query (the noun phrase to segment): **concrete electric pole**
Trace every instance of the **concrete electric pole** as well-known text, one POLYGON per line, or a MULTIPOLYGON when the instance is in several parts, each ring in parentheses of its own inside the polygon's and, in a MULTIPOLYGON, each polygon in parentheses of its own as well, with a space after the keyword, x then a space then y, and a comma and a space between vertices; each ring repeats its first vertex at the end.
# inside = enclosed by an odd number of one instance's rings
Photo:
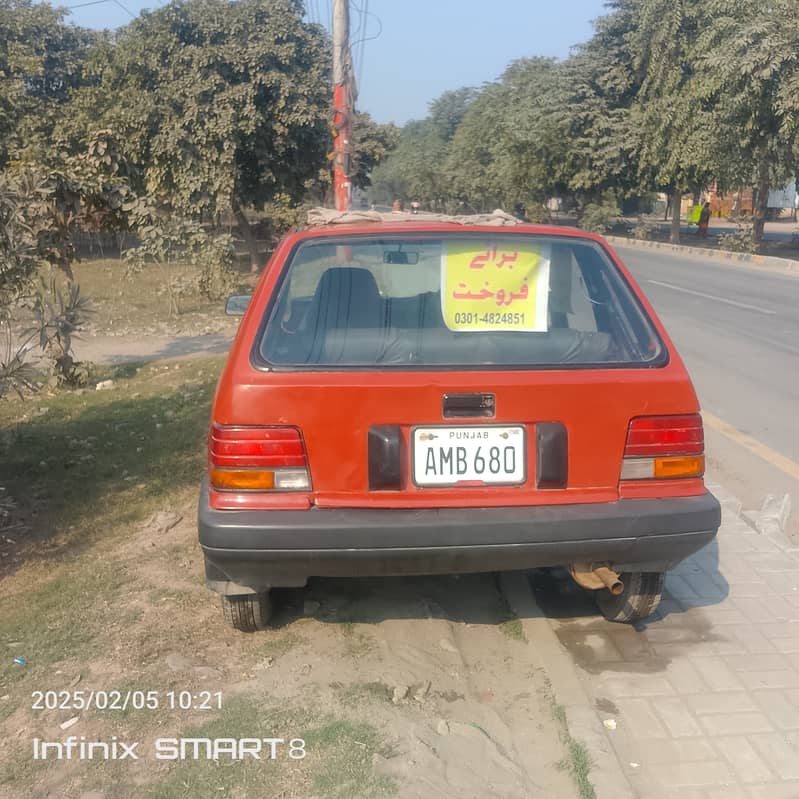
POLYGON ((350 127, 353 108, 353 72, 349 36, 349 0, 333 0, 333 61, 334 107, 333 127, 334 131, 334 185, 336 210, 349 211, 351 196, 350 165, 350 127))

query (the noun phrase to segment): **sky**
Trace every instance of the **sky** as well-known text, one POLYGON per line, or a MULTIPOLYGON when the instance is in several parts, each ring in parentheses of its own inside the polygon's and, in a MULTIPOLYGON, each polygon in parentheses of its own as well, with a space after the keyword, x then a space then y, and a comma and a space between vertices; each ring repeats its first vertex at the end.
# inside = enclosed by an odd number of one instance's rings
MULTIPOLYGON (((379 123, 393 121, 399 124, 426 116, 428 104, 445 91, 479 85, 497 79, 511 60, 538 55, 565 58, 573 46, 589 39, 592 31, 591 21, 604 13, 605 0, 496 0, 492 3, 478 0, 351 0, 351 39, 359 92, 357 108, 370 113, 379 123)), ((83 5, 88 0, 62 0, 67 7, 72 7, 68 19, 81 26, 99 29, 122 26, 143 9, 157 8, 163 0, 102 0, 83 5)), ((329 27, 331 0, 306 0, 309 19, 329 27)))

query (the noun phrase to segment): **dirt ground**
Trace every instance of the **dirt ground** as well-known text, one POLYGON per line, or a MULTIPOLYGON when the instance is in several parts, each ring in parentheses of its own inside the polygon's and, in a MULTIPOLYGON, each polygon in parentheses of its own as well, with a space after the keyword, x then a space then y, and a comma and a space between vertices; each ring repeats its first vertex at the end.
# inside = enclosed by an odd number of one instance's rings
MULTIPOLYGON (((542 669, 538 667, 529 644, 515 635, 494 575, 406 579, 313 581, 307 589, 279 592, 274 629, 247 637, 224 628, 217 602, 203 587, 191 504, 178 509, 185 519, 155 542, 153 529, 146 526, 113 553, 125 567, 127 585, 136 587, 111 602, 97 597, 105 606, 105 623, 115 631, 114 644, 73 660, 68 649, 37 682, 41 690, 137 689, 167 691, 221 692, 223 708, 216 731, 225 737, 271 736, 312 740, 320 727, 333 729, 337 739, 307 770, 280 764, 277 777, 269 764, 259 764, 280 786, 274 793, 259 793, 253 773, 196 776, 206 764, 166 768, 148 758, 124 768, 110 764, 31 763, 31 739, 63 740, 67 733, 93 740, 140 740, 146 753, 157 736, 176 736, 204 721, 202 715, 167 710, 115 712, 32 711, 25 697, 2 723, 5 756, 14 765, 13 777, 0 788, 7 795, 42 797, 191 796, 222 795, 300 797, 318 796, 483 797, 568 797, 578 795, 566 769, 558 766, 567 754, 542 669), (71 718, 79 718, 66 734, 59 727, 71 718), (210 784, 184 791, 196 779, 210 784), (119 780, 128 786, 121 792, 111 785, 119 780)), ((26 652, 35 665, 36 652, 26 652)))
POLYGON ((1 529, 0 644, 0 796, 172 799, 176 797, 447 797, 501 797, 592 797, 584 751, 570 736, 535 649, 506 605, 495 574, 397 579, 312 580, 307 588, 277 592, 275 626, 262 633, 244 636, 225 627, 217 598, 206 590, 195 524, 196 493, 204 466, 204 436, 214 384, 223 359, 217 356, 116 367, 109 391, 61 392, 0 405, 0 481, 18 499, 21 527, 1 529), (274 760, 159 760, 154 756, 157 738, 303 738, 308 756, 292 760, 283 744, 274 760), (84 741, 138 741, 139 760, 35 760, 34 739, 61 743, 71 734, 84 741), (77 709, 69 705, 75 691, 118 692, 114 708, 77 709), (56 691, 69 700, 64 708, 34 709, 37 691, 56 691), (153 690, 157 707, 134 709, 135 695, 153 690))

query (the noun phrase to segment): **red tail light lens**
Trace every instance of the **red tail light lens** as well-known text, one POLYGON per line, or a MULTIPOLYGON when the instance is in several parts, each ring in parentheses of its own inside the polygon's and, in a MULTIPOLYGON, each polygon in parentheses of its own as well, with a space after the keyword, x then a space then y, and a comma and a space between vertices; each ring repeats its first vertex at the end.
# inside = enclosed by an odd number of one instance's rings
POLYGON ((231 427, 213 424, 209 433, 209 473, 211 485, 220 491, 306 491, 311 488, 305 446, 298 429, 290 427, 231 427))
POLYGON ((213 465, 220 467, 305 467, 307 463, 304 444, 297 428, 281 427, 247 428, 213 425, 210 432, 209 444, 210 456, 213 465))
POLYGON ((703 425, 700 414, 650 417, 640 417, 630 421, 621 472, 621 480, 671 479, 676 478, 694 478, 703 476, 705 466, 703 425))
POLYGON ((624 456, 628 458, 653 457, 675 455, 701 455, 704 451, 704 440, 702 419, 699 414, 653 417, 642 417, 634 419, 630 422, 624 456))

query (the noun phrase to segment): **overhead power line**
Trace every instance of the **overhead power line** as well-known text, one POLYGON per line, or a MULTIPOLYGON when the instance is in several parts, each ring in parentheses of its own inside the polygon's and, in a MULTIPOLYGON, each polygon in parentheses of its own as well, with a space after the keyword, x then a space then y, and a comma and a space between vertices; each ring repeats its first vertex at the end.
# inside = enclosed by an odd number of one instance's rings
POLYGON ((352 50, 356 81, 359 88, 362 84, 364 68, 365 48, 365 43, 378 39, 382 34, 383 26, 380 17, 369 10, 369 0, 361 0, 363 6, 354 0, 350 0, 350 3, 359 15, 359 24, 353 37, 352 50), (374 18, 379 27, 377 33, 371 36, 368 35, 368 25, 370 17, 374 18), (356 58, 355 52, 357 47, 358 53, 356 58))
POLYGON ((135 14, 118 0, 90 0, 90 1, 66 7, 70 10, 112 2, 128 14, 134 19, 137 18, 135 14))

